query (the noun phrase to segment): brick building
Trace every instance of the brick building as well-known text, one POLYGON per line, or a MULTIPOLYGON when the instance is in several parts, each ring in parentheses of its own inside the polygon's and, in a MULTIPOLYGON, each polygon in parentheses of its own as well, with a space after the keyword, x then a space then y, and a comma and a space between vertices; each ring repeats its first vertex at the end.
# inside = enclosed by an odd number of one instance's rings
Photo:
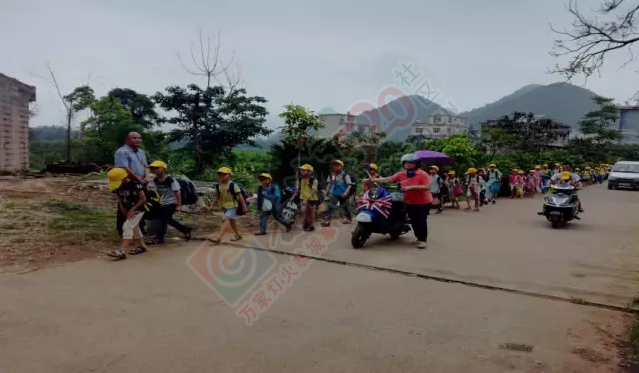
POLYGON ((0 73, 0 170, 16 170, 28 168, 29 156, 29 130, 28 126, 29 116, 29 103, 35 101, 36 97, 36 91, 35 87, 25 84, 17 80, 0 73))

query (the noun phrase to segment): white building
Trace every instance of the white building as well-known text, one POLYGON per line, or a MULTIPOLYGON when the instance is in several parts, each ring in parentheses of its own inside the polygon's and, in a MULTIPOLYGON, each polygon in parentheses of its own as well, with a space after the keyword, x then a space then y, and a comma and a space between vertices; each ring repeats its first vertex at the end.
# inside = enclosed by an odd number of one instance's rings
POLYGON ((468 118, 449 114, 447 113, 436 113, 436 114, 429 116, 426 121, 417 120, 411 124, 411 136, 423 136, 429 139, 447 138, 448 137, 457 134, 467 134, 469 129, 468 118))
POLYGON ((323 138, 330 138, 339 133, 346 135, 352 132, 374 133, 379 131, 380 126, 376 124, 360 124, 357 120, 357 116, 351 115, 349 111, 347 114, 326 114, 320 115, 325 127, 320 130, 317 136, 323 138))

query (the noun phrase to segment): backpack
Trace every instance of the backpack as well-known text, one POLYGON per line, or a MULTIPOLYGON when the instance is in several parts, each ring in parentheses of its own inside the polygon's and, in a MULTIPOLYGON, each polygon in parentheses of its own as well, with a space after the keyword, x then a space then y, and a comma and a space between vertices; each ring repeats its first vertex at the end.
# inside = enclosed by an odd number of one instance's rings
MULTIPOLYGON (((320 185, 318 181, 317 191, 318 203, 323 203, 325 200, 324 190, 320 185)), ((316 179, 312 176, 310 176, 308 181, 310 186, 312 187, 316 179)), ((301 192, 301 186, 302 178, 298 178, 298 188, 300 188, 300 194, 301 192)))
MULTIPOLYGON (((342 171, 337 177, 341 177, 344 181, 347 176, 350 177, 351 181, 350 187, 351 186, 348 197, 353 196, 357 191, 357 184, 355 178, 347 172, 346 171, 342 171)), ((331 181, 332 179, 332 172, 331 175, 331 181)))
POLYGON ((183 205, 193 205, 197 203, 198 199, 196 192, 195 187, 191 180, 184 178, 180 177, 176 177, 175 180, 179 183, 180 187, 181 201, 183 205))
MULTIPOLYGON (((248 196, 247 192, 243 189, 241 185, 231 181, 229 184, 228 191, 234 198, 238 203, 237 212, 236 210, 236 215, 240 216, 244 215, 249 212, 244 209, 241 203, 239 203, 237 195, 234 191, 236 184, 238 187, 241 195, 244 199, 247 209, 249 204, 247 201, 248 196)), ((214 186, 219 197, 220 194, 219 183, 214 186)))
POLYGON ((160 196, 158 192, 150 189, 145 186, 142 190, 146 198, 146 202, 143 207, 146 211, 145 215, 145 219, 154 220, 152 219, 157 219, 160 217, 161 211, 160 196))

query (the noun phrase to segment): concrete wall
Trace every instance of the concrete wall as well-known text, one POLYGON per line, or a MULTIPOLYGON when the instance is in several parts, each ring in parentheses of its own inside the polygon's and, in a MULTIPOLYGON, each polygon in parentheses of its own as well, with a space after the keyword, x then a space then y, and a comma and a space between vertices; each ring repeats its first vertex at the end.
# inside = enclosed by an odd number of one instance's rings
POLYGON ((5 75, 0 74, 0 170, 12 170, 27 169, 29 160, 29 132, 28 128, 29 114, 29 102, 35 101, 35 87, 29 86, 5 75))

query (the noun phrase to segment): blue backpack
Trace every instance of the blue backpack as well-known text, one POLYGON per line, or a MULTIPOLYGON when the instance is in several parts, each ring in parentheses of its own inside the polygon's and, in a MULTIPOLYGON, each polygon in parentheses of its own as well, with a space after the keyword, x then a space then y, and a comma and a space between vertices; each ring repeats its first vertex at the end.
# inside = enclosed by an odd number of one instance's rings
MULTIPOLYGON (((235 185, 237 185, 248 209, 249 204, 247 201, 248 195, 241 185, 233 182, 229 182, 228 192, 233 196, 236 201, 238 201, 238 205, 236 213, 239 216, 244 215, 249 212, 243 208, 242 204, 239 203, 237 195, 234 191, 235 189, 235 185)), ((215 185, 218 196, 220 195, 219 183, 215 185)))

